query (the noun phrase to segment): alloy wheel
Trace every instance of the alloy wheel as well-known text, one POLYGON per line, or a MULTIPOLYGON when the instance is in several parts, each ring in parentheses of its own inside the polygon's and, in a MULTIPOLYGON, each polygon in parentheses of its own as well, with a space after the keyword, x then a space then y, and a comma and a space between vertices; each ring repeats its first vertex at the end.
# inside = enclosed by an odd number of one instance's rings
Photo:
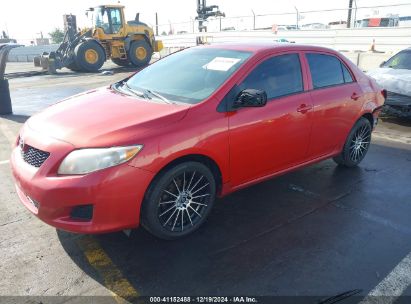
POLYGON ((173 177, 169 184, 162 190, 158 204, 158 218, 162 226, 167 230, 173 232, 182 232, 194 227, 201 219, 206 214, 212 194, 211 193, 210 182, 206 176, 197 171, 185 171, 173 177))
POLYGON ((365 124, 359 128, 358 129, 354 134, 354 135, 351 140, 349 152, 349 156, 350 158, 353 162, 357 162, 361 161, 364 157, 369 147, 371 136, 371 130, 369 124, 365 124))

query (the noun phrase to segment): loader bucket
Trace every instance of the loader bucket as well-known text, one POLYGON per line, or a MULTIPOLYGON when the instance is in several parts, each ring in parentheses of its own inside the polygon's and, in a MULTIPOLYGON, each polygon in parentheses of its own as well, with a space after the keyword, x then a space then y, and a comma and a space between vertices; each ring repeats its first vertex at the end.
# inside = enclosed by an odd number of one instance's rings
POLYGON ((56 68, 54 56, 50 56, 51 54, 45 52, 40 56, 35 56, 33 60, 34 64, 34 66, 39 67, 40 67, 44 70, 46 70, 51 74, 56 74, 56 68))

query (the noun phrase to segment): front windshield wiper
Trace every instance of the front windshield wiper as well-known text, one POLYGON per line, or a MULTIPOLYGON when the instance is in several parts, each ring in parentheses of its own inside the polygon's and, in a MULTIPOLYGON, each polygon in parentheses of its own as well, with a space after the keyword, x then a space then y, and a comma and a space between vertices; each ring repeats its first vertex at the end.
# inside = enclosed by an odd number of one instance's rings
POLYGON ((162 95, 155 91, 154 91, 147 89, 144 91, 166 102, 166 103, 170 103, 173 104, 175 103, 171 101, 162 95))
POLYGON ((146 93, 135 90, 130 87, 127 82, 124 82, 123 86, 121 87, 124 88, 128 91, 132 93, 136 96, 146 98, 144 99, 149 99, 149 98, 146 93))

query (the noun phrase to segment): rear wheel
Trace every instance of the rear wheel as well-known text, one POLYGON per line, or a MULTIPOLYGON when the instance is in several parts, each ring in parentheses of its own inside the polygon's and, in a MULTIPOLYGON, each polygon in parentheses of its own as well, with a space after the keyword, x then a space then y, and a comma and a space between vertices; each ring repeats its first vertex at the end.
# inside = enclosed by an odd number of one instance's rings
POLYGON ((191 233, 200 227, 206 219, 214 203, 216 191, 216 185, 214 177, 210 170, 203 164, 196 162, 187 162, 175 166, 159 176, 153 183, 147 193, 142 209, 142 225, 150 232, 156 236, 163 239, 175 239, 191 233))
POLYGON ((358 120, 350 132, 345 143, 341 154, 334 158, 334 161, 338 164, 347 167, 353 167, 358 165, 364 158, 368 151, 370 145, 372 128, 370 123, 368 119, 363 117, 358 120))
POLYGON ((82 71, 89 72, 97 72, 103 65, 106 59, 106 55, 103 49, 97 42, 91 41, 85 41, 76 46, 74 53, 75 53, 75 63, 78 68, 82 71))
POLYGON ((80 69, 75 62, 74 60, 73 62, 68 65, 67 64, 67 68, 73 71, 76 71, 74 72, 80 71, 80 69))
POLYGON ((138 41, 133 41, 130 46, 130 48, 128 52, 128 57, 130 61, 134 66, 139 67, 144 66, 149 64, 153 52, 151 47, 147 41, 143 40, 136 40, 138 41))
POLYGON ((119 66, 125 67, 130 66, 130 62, 126 59, 115 58, 111 58, 112 62, 119 66))

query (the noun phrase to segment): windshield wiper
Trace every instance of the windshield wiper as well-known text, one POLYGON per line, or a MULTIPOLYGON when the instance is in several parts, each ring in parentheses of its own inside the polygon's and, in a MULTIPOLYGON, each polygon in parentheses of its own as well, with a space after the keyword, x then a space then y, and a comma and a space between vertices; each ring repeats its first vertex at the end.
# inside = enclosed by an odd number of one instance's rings
POLYGON ((131 88, 127 83, 128 82, 124 82, 123 86, 121 87, 128 89, 126 90, 132 93, 136 96, 146 98, 144 99, 149 99, 149 97, 143 92, 138 91, 131 88))
POLYGON ((162 100, 167 103, 173 104, 175 103, 171 101, 162 95, 155 91, 154 91, 147 89, 144 91, 162 100))

